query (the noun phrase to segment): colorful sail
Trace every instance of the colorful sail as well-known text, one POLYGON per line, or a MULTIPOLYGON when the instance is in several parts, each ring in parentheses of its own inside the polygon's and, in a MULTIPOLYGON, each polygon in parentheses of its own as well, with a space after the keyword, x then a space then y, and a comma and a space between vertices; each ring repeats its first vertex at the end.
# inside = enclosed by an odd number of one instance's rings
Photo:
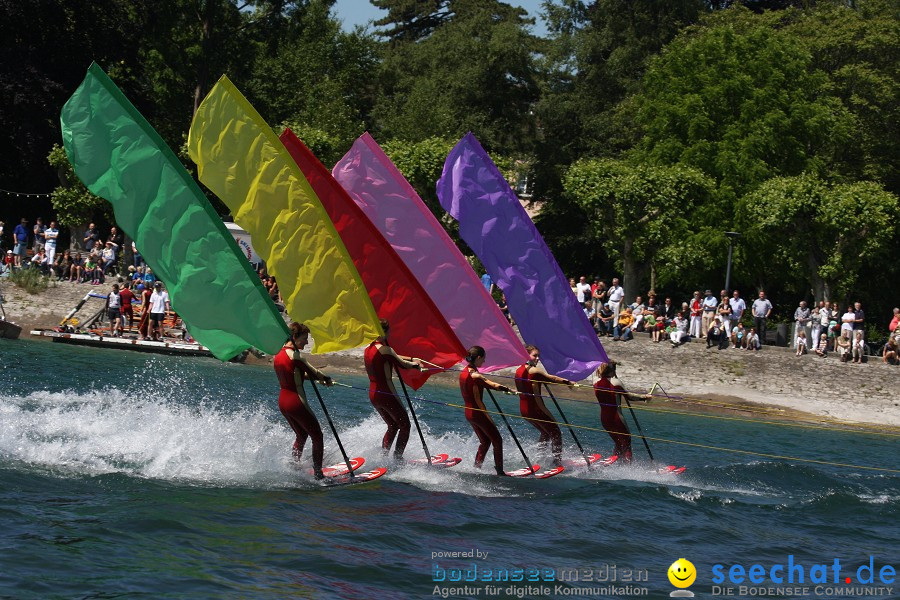
POLYGON ((84 80, 61 110, 61 121, 64 146, 76 174, 90 191, 112 203, 117 224, 133 239, 157 277, 167 285, 173 307, 186 322, 194 338, 224 361, 252 346, 275 354, 289 335, 282 318, 247 261, 195 182, 168 146, 108 77, 98 65, 92 63, 84 80))
POLYGON ((381 334, 375 311, 352 260, 315 192, 274 132, 231 82, 223 76, 202 102, 192 121, 188 142, 190 157, 197 164, 199 179, 230 208, 236 222, 251 235, 253 247, 266 262, 269 272, 276 277, 290 317, 309 326, 315 343, 313 353, 331 352, 361 346, 381 334))
MULTIPOLYGON (((329 215, 344 243, 364 283, 377 314, 390 322, 389 344, 401 355, 418 357, 445 368, 453 367, 463 359, 465 350, 431 299, 391 246, 325 167, 290 129, 285 129, 280 138, 285 147, 301 169, 329 215)), ((406 382, 416 390, 424 384, 430 373, 406 369, 399 372, 406 382)))
POLYGON ((523 345, 469 264, 431 212, 373 139, 366 133, 356 140, 351 149, 335 166, 332 173, 356 204, 387 240, 431 298, 464 346, 480 345, 485 348, 487 357, 483 370, 489 371, 520 364, 528 360, 523 345))
POLYGON ((444 209, 459 222, 461 236, 480 259, 493 280, 505 294, 510 311, 525 341, 540 348, 542 361, 548 372, 573 380, 586 379, 601 362, 607 362, 608 358, 593 328, 584 313, 555 259, 510 186, 474 136, 469 132, 454 148, 446 159, 442 176, 437 185, 438 196, 444 209))

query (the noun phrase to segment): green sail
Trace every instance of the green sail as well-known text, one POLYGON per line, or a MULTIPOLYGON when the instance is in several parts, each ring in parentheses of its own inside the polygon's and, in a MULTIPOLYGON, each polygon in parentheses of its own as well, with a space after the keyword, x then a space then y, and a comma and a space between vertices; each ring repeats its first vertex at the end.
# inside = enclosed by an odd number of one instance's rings
POLYGON ((113 204, 117 224, 134 239, 145 260, 168 288, 173 308, 185 320, 193 337, 223 361, 252 346, 274 355, 289 336, 285 323, 246 259, 196 183, 168 146, 108 77, 98 65, 91 64, 84 80, 60 112, 64 146, 75 172, 89 190, 113 204))

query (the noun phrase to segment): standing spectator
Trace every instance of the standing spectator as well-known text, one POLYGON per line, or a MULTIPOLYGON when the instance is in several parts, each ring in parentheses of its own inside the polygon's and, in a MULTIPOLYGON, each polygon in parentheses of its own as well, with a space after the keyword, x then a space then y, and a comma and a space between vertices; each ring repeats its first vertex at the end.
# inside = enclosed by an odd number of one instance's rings
POLYGON ((801 331, 805 332, 805 337, 811 335, 811 323, 812 315, 811 311, 808 307, 806 301, 802 299, 794 313, 795 325, 795 334, 793 343, 793 347, 797 347, 797 341, 801 331))
POLYGON ((761 345, 766 340, 766 329, 767 321, 773 308, 771 302, 767 299, 764 291, 760 290, 758 299, 753 302, 752 309, 754 320, 755 329, 761 345))
POLYGON ((44 230, 45 242, 44 242, 46 253, 51 264, 55 263, 55 258, 59 233, 56 222, 57 221, 51 220, 49 227, 44 230))
POLYGON ((13 252, 16 268, 21 268, 23 259, 27 253, 28 230, 26 229, 28 222, 27 218, 22 218, 20 224, 16 226, 13 232, 13 241, 14 243, 13 252))
POLYGON ((847 307, 847 311, 841 316, 841 336, 845 336, 849 339, 853 334, 856 317, 853 307, 847 307))
POLYGON ((710 289, 705 290, 705 296, 702 305, 703 314, 702 315, 702 333, 701 337, 707 333, 711 327, 715 317, 718 304, 718 302, 710 289))
POLYGON ((481 277, 481 281, 488 294, 492 294, 494 289, 494 284, 489 274, 485 272, 481 277))
POLYGON ((743 314, 746 309, 746 305, 743 299, 741 298, 738 290, 734 290, 733 295, 729 302, 731 309, 731 325, 733 329, 741 321, 743 314))
POLYGON ((759 351, 761 348, 761 344, 760 337, 757 332, 755 327, 750 329, 750 330, 746 337, 746 350, 750 350, 759 351))
POLYGON ((853 311, 855 316, 854 321, 854 326, 853 328, 854 332, 858 331, 862 332, 863 338, 865 335, 864 330, 864 326, 865 314, 861 306, 861 302, 855 302, 853 311))
POLYGON ((136 245, 133 239, 131 243, 133 254, 133 268, 138 269, 143 266, 144 262, 141 254, 136 245))
POLYGON ((674 329, 671 334, 671 342, 674 348, 689 340, 688 331, 689 325, 687 320, 682 312, 679 312, 673 320, 672 325, 674 329))
POLYGON ((720 301, 717 307, 717 315, 721 318, 726 338, 730 338, 730 334, 732 321, 731 316, 732 312, 729 298, 726 290, 721 290, 720 301))
POLYGON ((591 295, 593 302, 593 306, 595 313, 599 315, 601 306, 604 304, 606 297, 606 283, 596 278, 594 283, 592 286, 591 295))
POLYGON ((83 238, 83 248, 85 251, 90 252, 95 248, 96 244, 99 240, 99 232, 97 231, 94 223, 90 223, 88 229, 87 229, 83 238))
POLYGON ((122 233, 118 230, 116 226, 111 226, 110 233, 107 241, 111 241, 114 245, 117 252, 121 250, 123 246, 124 242, 124 237, 122 233))
POLYGON ((836 343, 836 338, 839 336, 841 328, 841 323, 840 321, 841 313, 837 302, 832 302, 829 314, 830 314, 827 336, 832 342, 836 343))
POLYGON ((591 286, 587 282, 585 276, 580 276, 579 282, 576 286, 576 295, 578 299, 579 303, 583 305, 587 301, 591 301, 591 286))
POLYGON ((621 340, 626 341, 633 336, 631 327, 634 320, 630 308, 626 308, 624 312, 620 313, 619 318, 615 327, 613 340, 617 341, 621 340))
POLYGON ((621 303, 624 297, 624 290, 619 284, 619 278, 613 278, 611 286, 608 293, 608 306, 613 311, 614 317, 613 323, 618 323, 621 310, 621 303))
POLYGON ((815 344, 818 339, 821 332, 827 329, 830 318, 830 312, 824 301, 820 301, 817 307, 814 308, 811 313, 812 323, 810 341, 815 344))
POLYGON ((166 312, 170 309, 170 305, 168 293, 163 288, 161 282, 157 281, 154 285, 154 290, 149 299, 150 317, 150 326, 151 338, 155 341, 162 341, 163 328, 166 312))
MULTIPOLYGON (((702 324, 702 301, 699 291, 695 291, 689 305, 690 311, 690 323, 689 332, 692 337, 697 338, 701 338, 702 324)), ((667 297, 667 303, 670 303, 669 300, 667 297)))
POLYGON ((45 241, 45 235, 46 227, 43 223, 42 217, 38 217, 34 226, 33 227, 33 249, 35 254, 44 249, 45 241))
POLYGON ((900 324, 900 308, 895 307, 893 310, 893 316, 891 321, 889 325, 889 331, 892 333, 896 332, 899 324, 900 324))
POLYGON ((4 254, 5 256, 4 249, 4 244, 3 239, 4 229, 5 223, 2 221, 0 221, 0 254, 4 254))
POLYGON ((865 352, 865 343, 863 337, 863 330, 854 330, 854 337, 852 343, 852 354, 854 363, 862 363, 865 352))

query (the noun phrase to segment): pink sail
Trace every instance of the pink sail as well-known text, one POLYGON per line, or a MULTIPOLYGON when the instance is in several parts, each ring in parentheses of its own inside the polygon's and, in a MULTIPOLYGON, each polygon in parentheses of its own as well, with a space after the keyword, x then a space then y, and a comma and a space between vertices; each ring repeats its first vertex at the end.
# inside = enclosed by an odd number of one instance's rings
POLYGON ((334 167, 332 174, 391 245, 430 296, 464 346, 480 345, 486 349, 486 360, 483 372, 522 364, 528 360, 523 345, 465 258, 422 200, 369 134, 365 133, 356 140, 351 149, 334 167))

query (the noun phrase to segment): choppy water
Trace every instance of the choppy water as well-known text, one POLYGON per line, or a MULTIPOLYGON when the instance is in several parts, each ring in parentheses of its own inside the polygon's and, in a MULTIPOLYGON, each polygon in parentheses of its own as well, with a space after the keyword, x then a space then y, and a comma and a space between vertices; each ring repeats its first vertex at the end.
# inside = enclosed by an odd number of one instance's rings
MULTIPOLYGON (((872 556, 876 575, 887 564, 900 569, 900 478, 897 474, 768 460, 689 447, 655 444, 657 459, 689 467, 682 477, 659 476, 644 465, 573 471, 548 480, 500 480, 471 467, 477 443, 459 409, 416 402, 431 450, 465 458, 457 468, 441 470, 385 464, 378 447, 384 427, 361 391, 333 388, 323 392, 349 453, 366 457, 368 466, 388 465, 388 475, 373 483, 324 490, 290 460, 291 433, 276 409, 277 383, 270 368, 0 339, 0 598, 289 598, 421 598, 468 584, 467 597, 566 597, 593 585, 593 597, 623 597, 625 586, 644 587, 648 597, 665 598, 673 589, 664 573, 682 555, 694 563, 699 573, 692 592, 711 598, 713 565, 787 564, 789 555, 805 567, 808 587, 811 566, 841 560, 841 583, 872 556), (553 583, 503 582, 494 596, 487 582, 434 582, 439 576, 483 577, 486 569, 568 569, 609 577, 615 564, 617 583, 553 583), (474 550, 488 557, 447 559, 434 553, 474 550), (627 583, 623 570, 646 570, 647 582, 627 583)), ((898 438, 709 420, 643 412, 639 416, 647 435, 824 460, 899 468, 898 438)), ((563 402, 572 422, 597 425, 594 406, 563 402)), ((607 454, 612 446, 606 434, 584 431, 579 436, 589 449, 607 454)), ((427 385, 419 392, 430 400, 459 402, 456 389, 427 385)), ((531 426, 513 422, 533 460, 541 461, 531 426)), ((523 466, 510 439, 505 440, 507 468, 523 466)), ((326 462, 338 462, 337 449, 326 430, 326 462)), ((414 431, 406 455, 417 458, 422 452, 414 431)), ((342 377, 345 383, 364 386, 362 377, 342 377)), ((897 584, 879 597, 900 597, 897 584)), ((567 454, 578 454, 567 436, 567 454)))

